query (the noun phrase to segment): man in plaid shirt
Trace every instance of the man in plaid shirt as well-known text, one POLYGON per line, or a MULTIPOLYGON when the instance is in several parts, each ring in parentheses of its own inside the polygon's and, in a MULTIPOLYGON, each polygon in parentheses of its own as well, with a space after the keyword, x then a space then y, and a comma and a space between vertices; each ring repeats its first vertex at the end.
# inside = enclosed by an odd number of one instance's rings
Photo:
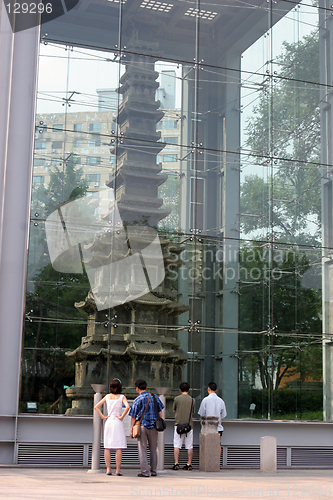
MULTIPOLYGON (((150 455, 150 470, 151 476, 156 476, 157 456, 157 431, 155 427, 155 423, 157 419, 157 415, 155 407, 153 395, 151 395, 148 406, 141 422, 141 429, 140 436, 138 439, 138 450, 141 469, 141 473, 138 474, 139 477, 149 477, 149 469, 147 457, 147 442, 149 443, 150 455)), ((133 437, 133 428, 135 421, 140 419, 146 407, 149 395, 147 391, 147 383, 143 380, 137 380, 135 386, 138 396, 134 401, 129 413, 131 417, 131 431, 130 436, 133 437)), ((162 416, 163 404, 157 396, 155 396, 157 406, 160 418, 162 416)))

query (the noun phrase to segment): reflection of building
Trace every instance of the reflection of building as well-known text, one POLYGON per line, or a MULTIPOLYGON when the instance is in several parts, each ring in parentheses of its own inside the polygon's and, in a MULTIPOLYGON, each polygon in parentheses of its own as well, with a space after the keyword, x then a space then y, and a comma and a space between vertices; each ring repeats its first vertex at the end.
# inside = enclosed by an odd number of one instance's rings
POLYGON ((159 87, 156 92, 156 98, 160 101, 162 109, 171 109, 175 108, 176 94, 176 72, 173 70, 162 70, 160 74, 161 81, 159 87))
POLYGON ((164 117, 162 119, 157 125, 157 130, 161 132, 161 141, 166 144, 165 148, 161 151, 157 158, 157 161, 162 163, 163 169, 177 173, 180 173, 180 162, 181 140, 181 121, 180 110, 174 109, 163 109, 164 113, 164 117))
POLYGON ((117 111, 118 106, 121 101, 120 97, 117 93, 116 89, 96 89, 96 92, 98 96, 98 111, 108 110, 116 113, 117 111))
MULTIPOLYGON (((110 152, 112 136, 116 131, 116 111, 93 111, 86 112, 37 115, 36 120, 34 167, 33 183, 49 185, 51 167, 61 167, 65 158, 72 154, 73 162, 82 168, 84 177, 89 184, 89 190, 103 186, 112 179, 116 165, 116 156, 114 151, 110 152)), ((176 174, 180 171, 180 111, 175 109, 165 109, 164 116, 158 124, 157 129, 161 131, 161 142, 165 142, 165 146, 158 156, 157 161, 162 163, 163 168, 176 174)))
MULTIPOLYGON (((322 379, 321 381, 315 380, 311 377, 306 377, 304 381, 301 381, 299 373, 293 373, 288 375, 284 375, 280 383, 280 388, 298 388, 302 383, 302 390, 308 391, 312 390, 316 390, 321 393, 323 388, 322 379)), ((281 371, 282 373, 286 367, 281 367, 281 371)))
POLYGON ((115 113, 111 111, 97 111, 93 112, 50 114, 37 115, 36 120, 37 125, 35 139, 34 173, 33 180, 34 184, 42 183, 48 186, 50 178, 50 171, 54 167, 62 167, 63 161, 71 155, 74 163, 82 168, 83 174, 89 185, 90 190, 104 185, 109 181, 116 164, 116 156, 110 153, 110 139, 112 131, 115 132, 115 113))

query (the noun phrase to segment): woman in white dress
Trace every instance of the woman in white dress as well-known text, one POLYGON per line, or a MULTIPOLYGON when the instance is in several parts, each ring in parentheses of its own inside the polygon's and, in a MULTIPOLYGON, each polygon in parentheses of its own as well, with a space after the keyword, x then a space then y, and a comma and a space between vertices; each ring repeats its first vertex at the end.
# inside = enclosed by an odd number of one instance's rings
POLYGON ((122 386, 119 379, 115 379, 110 382, 109 388, 109 392, 94 408, 103 420, 105 420, 104 433, 104 457, 107 469, 107 475, 112 475, 111 468, 111 449, 115 449, 116 471, 116 476, 123 476, 120 471, 122 458, 122 449, 127 448, 127 443, 123 421, 130 408, 127 400, 125 396, 121 394, 122 386), (107 416, 103 415, 100 408, 105 402, 107 406, 107 416), (122 409, 123 405, 126 406, 124 410, 122 409))

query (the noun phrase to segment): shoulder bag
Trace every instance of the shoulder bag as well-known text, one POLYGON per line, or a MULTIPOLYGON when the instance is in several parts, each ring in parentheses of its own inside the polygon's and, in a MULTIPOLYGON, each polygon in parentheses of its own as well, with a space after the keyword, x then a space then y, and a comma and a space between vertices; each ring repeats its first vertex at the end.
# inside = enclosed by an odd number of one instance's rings
POLYGON ((191 431, 191 427, 190 422, 192 413, 193 403, 193 399, 192 397, 191 410, 190 408, 189 422, 185 424, 177 424, 176 428, 176 432, 180 435, 186 434, 190 432, 191 431))
POLYGON ((147 409, 151 395, 150 393, 149 395, 146 406, 144 410, 142 415, 139 420, 136 420, 135 424, 134 424, 132 432, 133 438, 137 438, 140 437, 141 427, 141 423, 144 415, 147 409))
POLYGON ((153 393, 154 405, 155 403, 155 408, 157 415, 157 419, 155 423, 155 427, 158 432, 161 432, 165 430, 166 428, 166 424, 164 419, 159 416, 159 414, 155 396, 153 393))

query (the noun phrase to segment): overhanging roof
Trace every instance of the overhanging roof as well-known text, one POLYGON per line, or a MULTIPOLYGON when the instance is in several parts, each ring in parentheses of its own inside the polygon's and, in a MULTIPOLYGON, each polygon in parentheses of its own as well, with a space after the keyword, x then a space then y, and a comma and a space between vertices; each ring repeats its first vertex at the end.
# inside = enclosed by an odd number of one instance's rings
POLYGON ((159 1, 151 0, 124 0, 121 6, 118 0, 81 0, 75 8, 61 17, 42 26, 42 35, 48 34, 48 39, 64 43, 94 47, 113 51, 128 44, 135 33, 142 39, 158 42, 155 55, 159 58, 192 63, 197 54, 207 64, 217 65, 221 61, 227 51, 242 53, 299 2, 285 1, 269 2, 265 0, 251 0, 247 1, 233 0, 217 0, 213 2, 200 2, 200 11, 196 10, 196 3, 182 0, 159 1), (196 54, 196 46, 200 48, 196 54))

